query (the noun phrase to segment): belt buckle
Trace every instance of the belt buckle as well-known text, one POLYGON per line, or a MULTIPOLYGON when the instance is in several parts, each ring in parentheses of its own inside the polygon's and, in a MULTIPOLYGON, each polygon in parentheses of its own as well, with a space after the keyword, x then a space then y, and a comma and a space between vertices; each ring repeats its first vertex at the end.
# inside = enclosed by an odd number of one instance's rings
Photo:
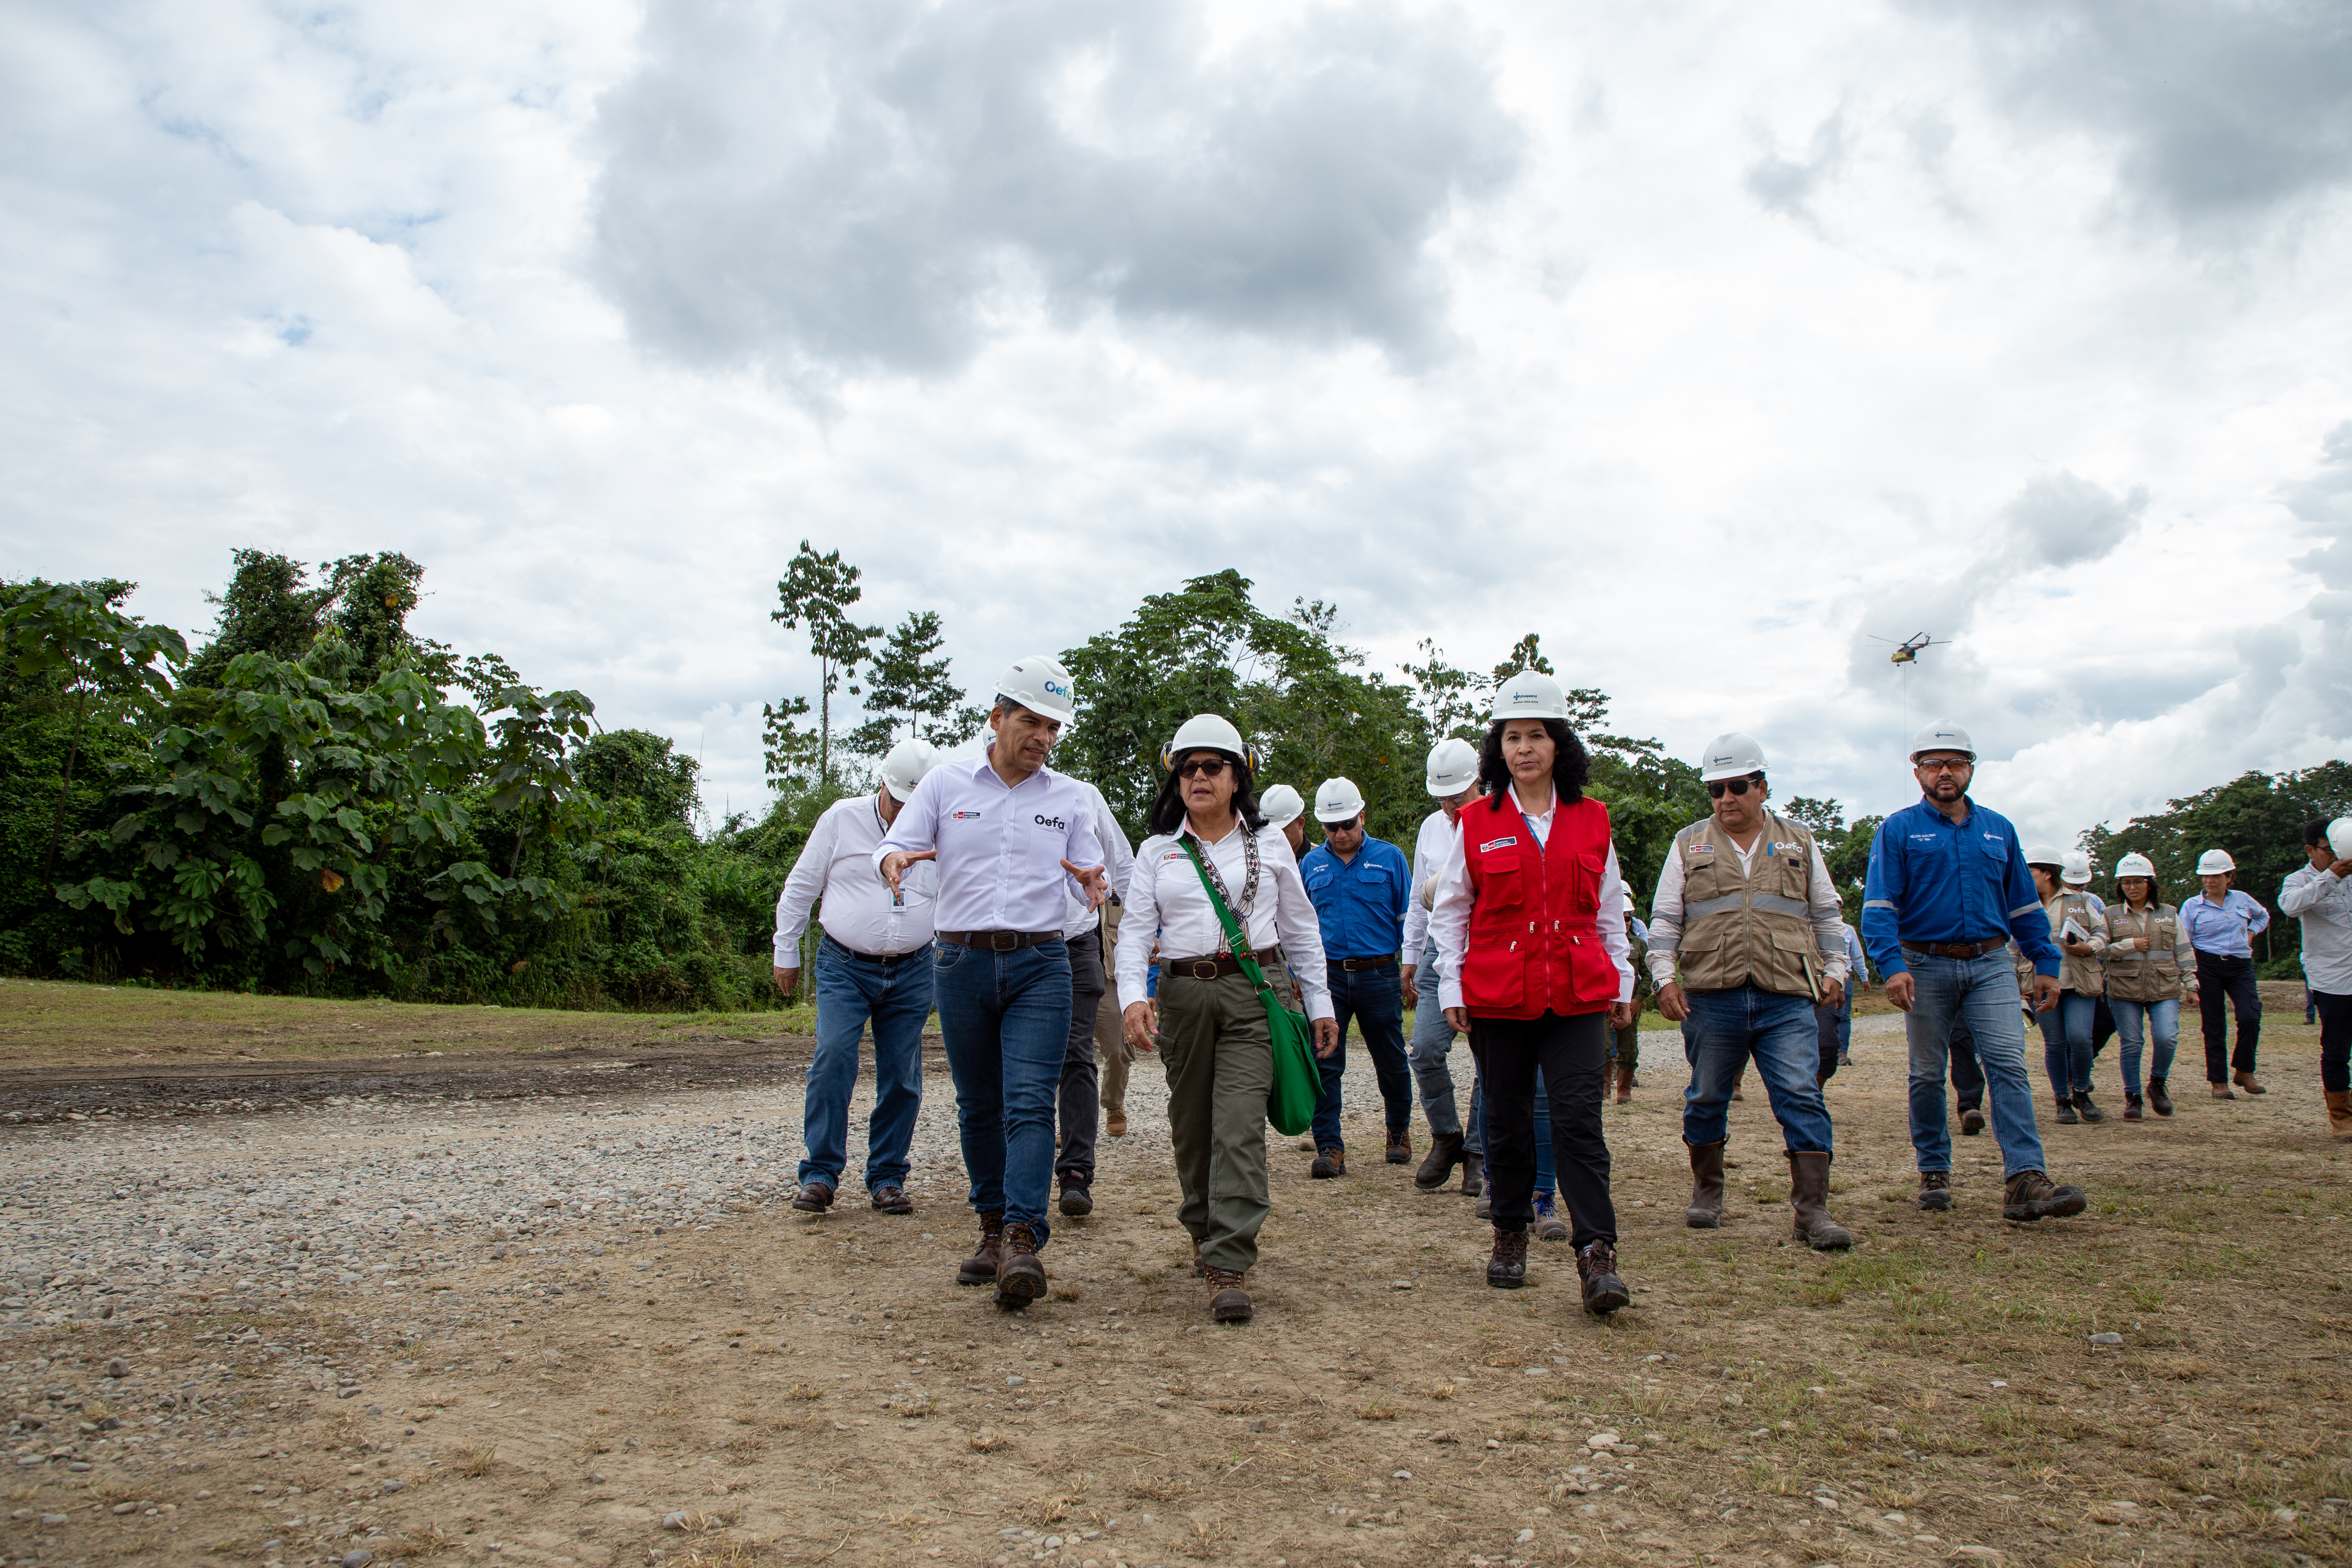
POLYGON ((1001 952, 1013 951, 1020 945, 1017 933, 999 931, 988 933, 988 945, 991 951, 1001 952))
POLYGON ((1189 977, 1204 980, 1215 979, 1221 972, 1218 961, 1213 958, 1191 960, 1183 972, 1189 977))

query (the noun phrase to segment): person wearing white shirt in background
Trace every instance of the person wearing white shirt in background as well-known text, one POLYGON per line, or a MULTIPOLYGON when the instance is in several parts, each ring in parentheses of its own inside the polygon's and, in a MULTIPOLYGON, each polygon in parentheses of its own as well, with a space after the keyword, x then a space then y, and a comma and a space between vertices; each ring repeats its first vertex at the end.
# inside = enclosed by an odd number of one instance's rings
POLYGON ((2271 914, 2259 901, 2233 887, 2235 864, 2226 850, 2215 848, 2201 854, 2196 869, 2201 891, 2179 909, 2181 931, 2195 950, 2196 980, 2209 1082, 2213 1099, 2234 1100, 2231 1081, 2252 1096, 2268 1092, 2255 1077, 2262 1008, 2250 938, 2268 929, 2271 914), (2234 1008, 2238 1030, 2234 1059, 2227 1046, 2227 1015, 2234 1008))
POLYGON ((920 861, 937 862, 932 980, 957 1102, 961 1150, 982 1231, 980 1247, 958 1268, 959 1284, 994 1285, 997 1305, 1015 1310, 1046 1293, 1046 1275, 1037 1254, 1048 1238, 1056 1098, 1071 1022, 1072 982, 1065 937, 1065 889, 1074 877, 1089 904, 1098 908, 1108 893, 1086 786, 1045 766, 1064 726, 1076 713, 1069 672, 1048 657, 1034 656, 1012 666, 1000 679, 988 718, 992 739, 982 757, 947 762, 926 776, 873 853, 876 868, 894 890, 920 861))
POLYGON ((1858 935, 1851 924, 1841 920, 1840 924, 1847 963, 1847 982, 1839 1004, 1822 1004, 1815 1007, 1820 1060, 1817 1076, 1824 1084, 1840 1066, 1850 1066, 1851 1023, 1855 993, 1866 984, 1869 971, 1858 935))
POLYGON ((2352 817, 2309 822, 2305 834, 2307 863, 2284 880, 2277 904, 2283 912, 2301 921, 2302 959, 2310 998, 2319 1016, 2321 1031, 2321 1072, 2331 1135, 2337 1142, 2352 1141, 2352 817))
POLYGON ((1420 985, 1434 979, 1435 947, 1427 929, 1436 883, 1456 837, 1459 813, 1478 793, 1478 751, 1465 741, 1449 738, 1433 748, 1426 761, 1425 787, 1438 805, 1419 826, 1412 862, 1412 889, 1403 931, 1403 952, 1409 961, 1401 975, 1404 1005, 1416 1012, 1408 1058, 1433 1142, 1414 1176, 1415 1186, 1429 1192, 1444 1186, 1456 1164, 1462 1168, 1461 1194, 1477 1195, 1484 1181, 1484 1142, 1481 1134, 1482 1085, 1474 1072, 1466 1125, 1458 1110, 1449 1058, 1457 1036, 1433 994, 1423 999, 1420 985))
MULTIPOLYGON (((1100 1079, 1096 1055, 1097 1024, 1108 986, 1103 933, 1116 904, 1095 909, 1075 890, 1066 891, 1065 939, 1072 969, 1072 1012, 1058 1093, 1058 1140, 1055 1168, 1061 1186, 1058 1208, 1065 1216, 1078 1217, 1090 1213, 1101 1105, 1100 1079)), ((1129 846, 1098 787, 1079 782, 1090 803, 1097 839, 1103 851, 1113 893, 1124 888, 1134 865, 1129 846)), ((1119 1082, 1121 1112, 1117 1131, 1125 1131, 1123 1073, 1119 1082)))
POLYGON ((1254 1313, 1244 1278, 1258 1258, 1256 1237, 1270 1209, 1265 1148, 1266 1107, 1274 1075, 1271 1030, 1260 994, 1241 970, 1205 882, 1213 882, 1277 998, 1286 994, 1285 970, 1302 995, 1320 1055, 1337 1050, 1339 1037, 1317 914, 1282 832, 1260 817, 1252 792, 1255 755, 1234 725, 1218 715, 1197 715, 1181 725, 1161 756, 1168 769, 1123 898, 1138 940, 1119 946, 1117 973, 1125 1028, 1135 1050, 1160 1052, 1168 1079, 1170 1136, 1181 1194, 1179 1220, 1194 1242, 1195 1271, 1207 1281, 1213 1321, 1245 1322, 1254 1313), (1150 948, 1139 933, 1158 930, 1161 952, 1157 1002, 1146 994, 1150 948))
POLYGON ((2103 1122, 2105 1114, 2091 1098, 2096 1005, 2105 993, 2105 903, 2087 890, 2092 873, 2087 854, 2038 845, 2024 851, 2053 941, 2062 954, 2059 998, 2038 1013, 2038 1021, 2045 1040, 2045 1068, 2056 1100, 2055 1121, 2062 1125, 2103 1122))
POLYGON ((902 1216, 914 1211, 906 1189, 909 1150, 921 1099, 921 1031, 933 1005, 929 959, 934 868, 919 866, 895 893, 873 874, 872 852, 925 774, 939 764, 935 749, 913 737, 895 746, 881 763, 882 783, 873 795, 842 799, 823 812, 788 877, 778 902, 773 944, 774 981, 789 999, 798 988, 801 941, 820 901, 824 927, 815 959, 816 1044, 807 1073, 803 1111, 804 1156, 799 1165, 794 1209, 823 1214, 832 1206, 846 1162, 848 1105, 856 1087, 860 1040, 870 1021, 875 1061, 875 1100, 869 1120, 866 1182, 873 1208, 902 1216))
POLYGON ((1300 793, 1290 785, 1278 784, 1266 788, 1258 799, 1259 808, 1268 826, 1281 830, 1296 861, 1303 859, 1309 850, 1303 824, 1306 804, 1300 793))
POLYGON ((1625 898, 1606 805, 1584 794, 1590 757, 1569 725, 1565 692, 1549 675, 1521 670, 1498 687, 1479 769, 1487 797, 1466 805, 1439 879, 1429 921, 1436 944, 1439 1000, 1454 1027, 1468 1033, 1484 1078, 1494 1245, 1486 1273, 1490 1288, 1517 1289, 1525 1283, 1528 1231, 1535 1214, 1534 1099, 1538 1068, 1549 1093, 1558 1189, 1570 1212, 1585 1310, 1603 1316, 1625 1307, 1631 1295, 1616 1269, 1616 1228, 1601 1108, 1608 1028, 1632 1019, 1633 978, 1622 914, 1625 898))

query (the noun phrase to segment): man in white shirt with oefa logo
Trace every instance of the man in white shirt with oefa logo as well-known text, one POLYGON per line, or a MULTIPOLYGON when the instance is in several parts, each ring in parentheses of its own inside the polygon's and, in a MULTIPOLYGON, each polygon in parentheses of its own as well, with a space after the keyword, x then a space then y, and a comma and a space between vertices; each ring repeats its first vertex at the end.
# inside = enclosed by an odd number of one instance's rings
POLYGON ((1073 877, 1097 908, 1109 892, 1086 786, 1045 766, 1064 726, 1075 716, 1074 688, 1066 669, 1048 657, 1034 656, 1012 666, 1000 679, 989 718, 992 738, 982 757, 950 761, 926 776, 873 854, 877 869, 894 889, 920 860, 937 861, 933 984, 957 1100, 962 1153, 982 1228, 981 1246, 959 1268, 959 1284, 994 1285, 997 1304, 1014 1310, 1045 1294, 1047 1280, 1037 1253, 1048 1237, 1057 1095, 1070 1024, 1073 978, 1065 937, 1065 889, 1073 877))
POLYGON ((808 1071, 803 1112, 804 1151, 793 1207, 814 1214, 830 1209, 846 1163, 848 1105, 855 1089, 860 1039, 870 1019, 874 1042, 876 1099, 869 1121, 866 1181, 873 1208, 896 1215, 913 1213, 906 1189, 910 1145, 921 1099, 921 1031, 933 1005, 930 965, 935 868, 917 866, 895 891, 873 874, 873 852, 924 775, 939 764, 935 749, 912 737, 892 749, 881 766, 883 784, 874 794, 837 801, 821 816, 787 879, 778 903, 773 945, 774 979, 788 998, 798 988, 801 942, 821 897, 823 928, 814 963, 818 1038, 808 1071))

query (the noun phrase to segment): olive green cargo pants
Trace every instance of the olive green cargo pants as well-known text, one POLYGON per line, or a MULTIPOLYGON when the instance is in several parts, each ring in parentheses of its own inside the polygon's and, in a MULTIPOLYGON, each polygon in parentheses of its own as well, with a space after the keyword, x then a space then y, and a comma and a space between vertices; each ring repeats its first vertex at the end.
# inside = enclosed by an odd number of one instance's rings
MULTIPOLYGON (((1155 1041, 1168 1078, 1170 1133, 1182 1196, 1179 1221, 1197 1242, 1206 1266, 1246 1272, 1257 1259, 1256 1237, 1270 1209, 1265 1148, 1266 1106, 1273 1073, 1269 1027, 1259 995, 1244 976, 1237 973, 1205 980, 1162 973, 1158 994, 1160 1030, 1155 1041)), ((1289 994, 1286 974, 1276 962, 1262 964, 1278 996, 1289 994)))

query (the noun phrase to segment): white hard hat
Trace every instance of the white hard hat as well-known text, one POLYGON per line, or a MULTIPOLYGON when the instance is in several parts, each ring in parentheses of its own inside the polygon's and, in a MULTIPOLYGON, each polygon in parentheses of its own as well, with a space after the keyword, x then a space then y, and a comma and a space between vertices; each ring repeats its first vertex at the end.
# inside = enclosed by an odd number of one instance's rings
POLYGON ((1709 742, 1702 757, 1701 782, 1707 783, 1747 776, 1766 771, 1766 763, 1759 746, 1751 737, 1740 732, 1727 732, 1717 736, 1709 742))
POLYGON ((1564 690, 1553 678, 1527 669, 1508 679, 1496 689, 1492 713, 1493 721, 1501 722, 1517 718, 1530 718, 1567 721, 1568 710, 1564 690))
POLYGON ((1915 737, 1908 758, 1915 763, 1923 754, 1933 752, 1958 752, 1965 754, 1973 763, 1978 755, 1969 732, 1958 725, 1944 721, 1937 721, 1922 729, 1915 737))
POLYGON ((2093 871, 2088 854, 2080 850, 2067 851, 2060 862, 2062 880, 2069 885, 2086 886, 2092 879, 2093 871))
POLYGON ((1477 779, 1480 761, 1478 751, 1461 739, 1448 739, 1439 742, 1428 754, 1426 768, 1426 786, 1428 794, 1436 797, 1449 796, 1472 787, 1477 779))
POLYGON ((1345 776, 1337 776, 1323 782, 1318 787, 1315 802, 1315 815, 1318 822, 1328 824, 1349 820, 1365 809, 1365 800, 1356 785, 1345 776))
POLYGON ((921 778, 940 764, 940 753, 930 743, 918 737, 911 736, 897 743, 884 759, 880 770, 883 783, 894 798, 901 803, 909 800, 921 778))
POLYGON ((1277 828, 1286 827, 1304 815, 1305 804, 1297 790, 1287 784, 1276 784, 1266 789, 1259 797, 1259 807, 1268 825, 1277 828))
POLYGON ((1066 668, 1047 655, 1034 655, 1015 662, 999 678, 994 692, 1042 715, 1066 722, 1075 717, 1075 684, 1066 668))
POLYGON ((2023 852, 2023 858, 2029 866, 2063 867, 2066 858, 2064 853, 2053 845, 2044 843, 2028 846, 2023 852))
POLYGON ((2114 874, 2117 878, 2138 877, 2155 880, 2156 871, 2152 861, 2143 854, 2133 852, 2123 856, 2116 864, 2114 874))
POLYGON ((2339 859, 2352 859, 2352 816, 2336 818, 2329 826, 2326 834, 2326 840, 2332 853, 2339 859))
POLYGON ((2232 858, 2224 849, 2215 848, 2204 852, 2200 857, 2197 866, 2197 875, 2200 876, 2223 874, 2234 871, 2235 866, 2232 858))
POLYGON ((1164 770, 1172 770, 1178 760, 1193 750, 1214 750, 1234 757, 1255 771, 1258 761, 1256 750, 1247 744, 1233 722, 1215 714, 1198 714, 1182 723, 1160 756, 1164 770))

